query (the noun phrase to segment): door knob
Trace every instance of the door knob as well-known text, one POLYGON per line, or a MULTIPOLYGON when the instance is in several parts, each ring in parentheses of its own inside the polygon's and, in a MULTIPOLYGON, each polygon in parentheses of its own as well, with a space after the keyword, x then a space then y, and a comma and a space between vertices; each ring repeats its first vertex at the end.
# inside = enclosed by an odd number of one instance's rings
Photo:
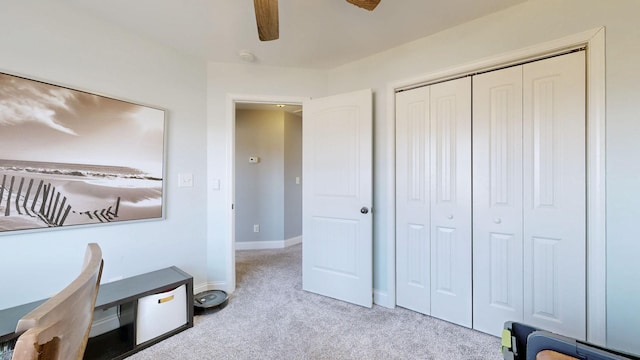
POLYGON ((448 214, 447 219, 452 220, 454 218, 453 214, 450 215, 449 216, 448 214))
POLYGON ((499 218, 494 218, 494 220, 493 220, 495 224, 499 224, 501 223, 501 219, 499 218))
POLYGON ((362 207, 360 210, 361 213, 363 214, 367 214, 369 211, 370 210, 366 207, 362 207))

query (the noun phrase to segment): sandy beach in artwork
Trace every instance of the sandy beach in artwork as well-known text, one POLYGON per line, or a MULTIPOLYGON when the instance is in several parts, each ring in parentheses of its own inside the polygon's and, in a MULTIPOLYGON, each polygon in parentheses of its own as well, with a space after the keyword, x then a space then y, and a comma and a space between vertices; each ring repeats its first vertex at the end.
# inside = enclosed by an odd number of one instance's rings
POLYGON ((5 231, 86 224, 94 224, 133 220, 162 218, 162 181, 139 173, 134 169, 115 168, 81 169, 82 165, 76 165, 71 169, 64 164, 51 164, 50 169, 32 166, 3 166, 0 159, 0 231, 5 231))

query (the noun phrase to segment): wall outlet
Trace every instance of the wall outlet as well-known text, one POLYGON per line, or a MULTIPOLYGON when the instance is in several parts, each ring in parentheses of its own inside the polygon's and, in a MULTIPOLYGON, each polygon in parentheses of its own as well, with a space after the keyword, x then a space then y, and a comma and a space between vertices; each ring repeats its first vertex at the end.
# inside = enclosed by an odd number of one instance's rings
POLYGON ((257 233, 260 231, 260 227, 259 224, 254 224, 253 226, 253 230, 256 234, 257 233))

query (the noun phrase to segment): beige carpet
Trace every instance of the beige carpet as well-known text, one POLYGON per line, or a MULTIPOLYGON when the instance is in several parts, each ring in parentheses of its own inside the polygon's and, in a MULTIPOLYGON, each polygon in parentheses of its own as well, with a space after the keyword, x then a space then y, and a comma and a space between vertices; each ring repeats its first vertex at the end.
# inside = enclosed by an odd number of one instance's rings
POLYGON ((186 359, 392 359, 502 359, 499 349, 501 341, 497 338, 401 308, 389 309, 378 306, 368 309, 306 292, 301 289, 301 244, 280 250, 237 251, 237 289, 224 309, 196 317, 194 327, 130 357, 129 359, 186 359))

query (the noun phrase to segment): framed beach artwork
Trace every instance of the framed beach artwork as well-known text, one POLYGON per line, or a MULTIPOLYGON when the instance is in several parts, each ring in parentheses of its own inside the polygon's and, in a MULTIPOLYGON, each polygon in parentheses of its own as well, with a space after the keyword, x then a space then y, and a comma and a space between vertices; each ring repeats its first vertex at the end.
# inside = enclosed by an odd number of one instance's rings
POLYGON ((163 219, 163 191, 165 120, 165 110, 158 109, 0 72, 0 235, 22 230, 48 229, 91 224, 105 224, 125 221, 163 219))

